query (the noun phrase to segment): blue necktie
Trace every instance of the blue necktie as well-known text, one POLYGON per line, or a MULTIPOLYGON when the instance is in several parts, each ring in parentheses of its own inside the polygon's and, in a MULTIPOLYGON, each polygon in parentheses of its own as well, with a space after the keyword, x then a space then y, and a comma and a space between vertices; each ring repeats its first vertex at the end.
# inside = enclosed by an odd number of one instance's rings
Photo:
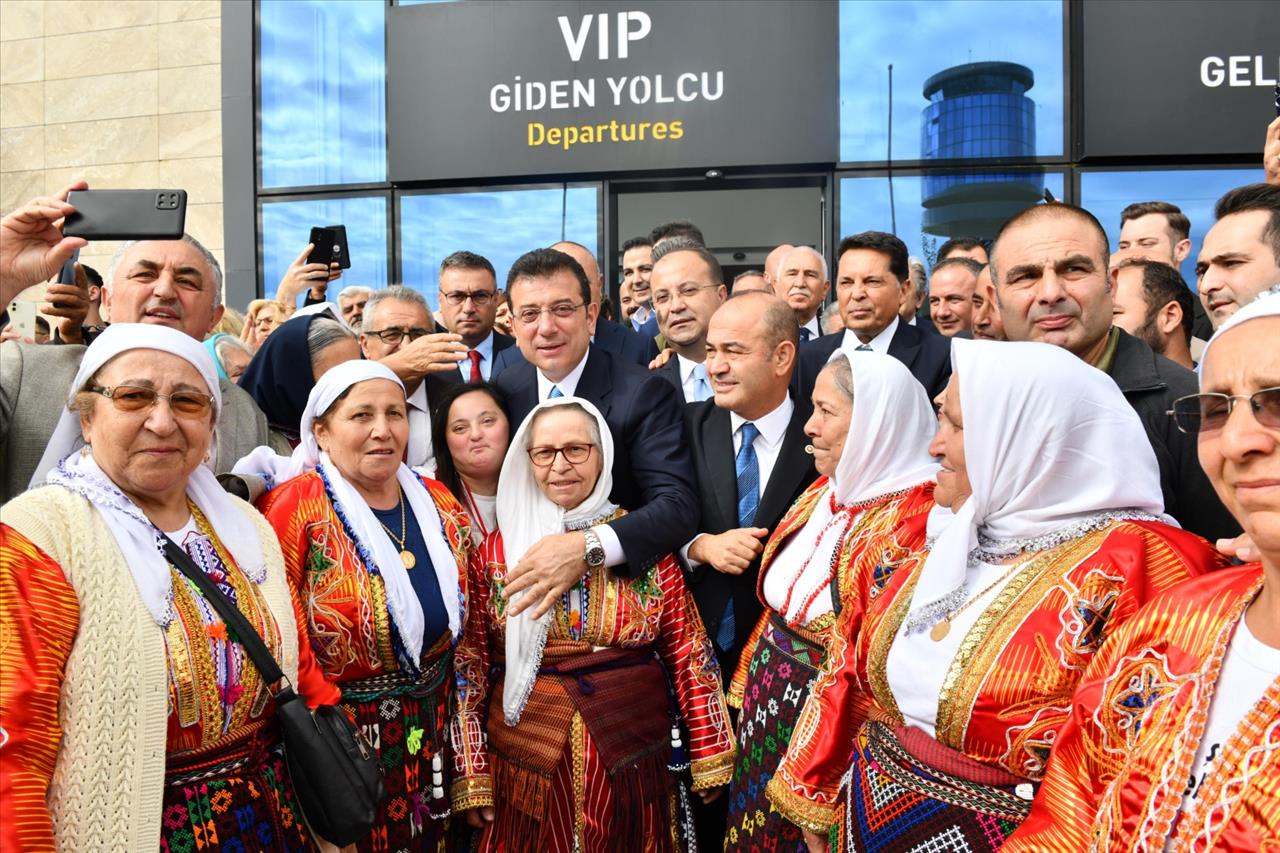
POLYGON ((801 342, 807 342, 811 339, 812 335, 811 330, 806 327, 802 326, 799 331, 800 337, 801 342))
MULTIPOLYGON (((759 503, 759 489, 760 475, 758 461, 754 446, 754 441, 760 432, 753 423, 746 422, 739 429, 741 444, 735 460, 737 483, 739 528, 753 526, 759 503)), ((724 651, 728 651, 734 643, 736 629, 733 602, 730 597, 720 623, 716 638, 717 645, 724 651)))
POLYGON ((863 343, 855 348, 855 351, 873 351, 873 349, 868 343, 863 343))
POLYGON ((707 372, 705 364, 696 364, 693 370, 692 375, 694 379, 694 393, 695 401, 699 402, 710 398, 714 396, 709 384, 708 379, 707 372))
POLYGON ((553 386, 548 396, 548 399, 553 399, 560 398, 564 396, 558 386, 553 386))

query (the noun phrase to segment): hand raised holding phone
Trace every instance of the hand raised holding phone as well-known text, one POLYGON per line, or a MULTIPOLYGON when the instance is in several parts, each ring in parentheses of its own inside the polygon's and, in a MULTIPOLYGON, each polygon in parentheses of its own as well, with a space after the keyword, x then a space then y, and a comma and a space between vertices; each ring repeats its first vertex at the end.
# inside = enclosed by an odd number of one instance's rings
POLYGON ((62 230, 63 219, 76 209, 66 201, 70 192, 87 189, 87 182, 77 181, 53 196, 37 197, 0 219, 0 309, 26 288, 53 277, 78 249, 88 244, 84 238, 65 236, 62 230))
POLYGON ((328 283, 340 277, 343 272, 337 262, 328 263, 310 262, 309 258, 315 250, 315 245, 309 242, 301 253, 288 267, 277 288, 276 300, 291 308, 296 307, 299 294, 309 290, 315 299, 324 299, 328 283))

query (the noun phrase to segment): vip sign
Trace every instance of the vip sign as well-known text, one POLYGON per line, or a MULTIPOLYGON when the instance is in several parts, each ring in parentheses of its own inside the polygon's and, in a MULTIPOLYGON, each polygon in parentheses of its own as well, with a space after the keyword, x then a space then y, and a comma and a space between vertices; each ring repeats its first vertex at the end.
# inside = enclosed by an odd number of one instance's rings
POLYGON ((453 179, 510 175, 781 163, 824 163, 836 160, 837 81, 835 4, 819 0, 759 0, 747 4, 709 0, 697 3, 519 2, 474 2, 390 8, 388 56, 389 170, 393 180, 453 179), (808 40, 809 60, 772 67, 741 48, 760 33, 784 31, 808 40), (758 120, 767 103, 772 121, 758 120))

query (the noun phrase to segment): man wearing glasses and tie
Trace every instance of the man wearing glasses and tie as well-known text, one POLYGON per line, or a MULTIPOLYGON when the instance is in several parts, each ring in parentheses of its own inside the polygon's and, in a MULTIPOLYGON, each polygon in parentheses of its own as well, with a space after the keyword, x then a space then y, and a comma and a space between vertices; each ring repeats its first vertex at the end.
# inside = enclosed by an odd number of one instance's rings
POLYGON ((475 383, 492 379, 495 355, 514 345, 514 338, 494 330, 495 319, 500 299, 496 285, 496 275, 492 263, 483 256, 467 251, 457 251, 445 258, 441 265, 438 282, 439 304, 444 327, 437 326, 436 332, 450 332, 460 336, 467 349, 465 360, 459 363, 456 370, 443 373, 441 377, 456 382, 475 383))

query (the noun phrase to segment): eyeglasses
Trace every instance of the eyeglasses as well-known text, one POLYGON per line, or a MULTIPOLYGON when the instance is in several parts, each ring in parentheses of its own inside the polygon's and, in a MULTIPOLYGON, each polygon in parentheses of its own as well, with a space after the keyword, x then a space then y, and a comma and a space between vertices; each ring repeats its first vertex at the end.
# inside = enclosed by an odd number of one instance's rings
POLYGON ((478 307, 488 306, 497 296, 496 291, 455 291, 440 294, 445 299, 452 305, 460 306, 469 298, 478 307))
POLYGON ((1230 395, 1219 393, 1193 394, 1176 399, 1171 410, 1167 414, 1173 417, 1177 427, 1182 433, 1191 434, 1218 431, 1224 426, 1235 406, 1236 400, 1247 400, 1258 423, 1265 427, 1280 429, 1280 386, 1260 390, 1250 395, 1230 395))
POLYGON ((552 466, 557 455, 563 455, 566 461, 571 465, 578 465, 584 463, 589 457, 595 446, 591 444, 571 444, 563 447, 537 447, 529 448, 527 452, 531 461, 536 467, 545 468, 552 466))
POLYGON ((429 334, 429 330, 421 327, 406 328, 402 327, 389 327, 383 330, 373 331, 366 331, 365 334, 376 336, 389 345, 395 345, 399 343, 407 336, 411 342, 429 334))
POLYGON ((536 324, 544 313, 551 313, 555 318, 566 319, 574 315, 576 311, 585 307, 586 303, 560 303, 544 308, 525 308, 516 313, 515 317, 524 325, 531 325, 536 324))
MULTIPOLYGON (((717 288, 721 285, 712 284, 706 285, 698 285, 689 283, 680 286, 675 292, 684 300, 688 300, 694 297, 700 290, 717 288)), ((672 299, 672 292, 668 290, 662 290, 654 293, 652 297, 652 301, 655 306, 661 306, 666 304, 672 299)))
POLYGON ((171 410, 175 415, 186 418, 199 418, 207 415, 212 407, 214 398, 210 395, 194 391, 176 391, 170 394, 161 394, 152 388, 123 384, 112 387, 95 386, 88 389, 93 393, 99 394, 111 400, 117 410, 130 413, 148 410, 154 406, 159 398, 167 400, 171 410))

